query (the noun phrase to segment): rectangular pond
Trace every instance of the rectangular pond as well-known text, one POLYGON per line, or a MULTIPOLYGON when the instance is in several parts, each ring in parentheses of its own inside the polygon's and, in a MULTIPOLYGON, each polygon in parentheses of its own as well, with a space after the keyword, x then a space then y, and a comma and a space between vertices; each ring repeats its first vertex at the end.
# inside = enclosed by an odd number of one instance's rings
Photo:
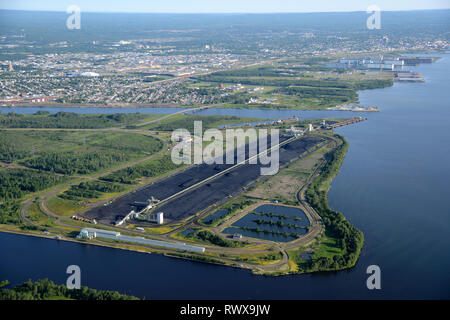
POLYGON ((228 214, 228 210, 222 209, 221 209, 202 219, 202 223, 209 224, 210 224, 215 220, 220 218, 228 214))
POLYGON ((291 241, 307 233, 310 224, 308 219, 303 210, 298 208, 275 205, 271 205, 263 205, 257 208, 252 212, 248 214, 231 225, 231 227, 225 229, 223 232, 229 234, 239 233, 245 236, 249 237, 280 242, 286 242, 291 241))

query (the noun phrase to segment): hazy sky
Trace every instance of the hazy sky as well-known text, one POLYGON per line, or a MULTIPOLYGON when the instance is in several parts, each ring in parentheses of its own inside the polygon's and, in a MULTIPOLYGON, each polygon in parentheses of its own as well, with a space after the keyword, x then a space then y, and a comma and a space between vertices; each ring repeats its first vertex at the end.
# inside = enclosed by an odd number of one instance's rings
POLYGON ((241 12, 311 12, 334 11, 365 11, 369 5, 377 5, 382 11, 403 10, 437 9, 450 8, 450 0, 333 0, 0 0, 0 9, 39 10, 66 11, 68 6, 74 4, 79 6, 82 11, 109 12, 163 12, 186 13, 196 13, 219 12, 224 13, 241 12))

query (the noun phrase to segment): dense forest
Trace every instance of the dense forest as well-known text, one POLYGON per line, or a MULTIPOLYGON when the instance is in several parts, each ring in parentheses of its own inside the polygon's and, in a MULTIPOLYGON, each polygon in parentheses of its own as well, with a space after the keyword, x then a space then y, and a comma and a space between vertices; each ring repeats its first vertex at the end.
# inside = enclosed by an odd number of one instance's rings
POLYGON ((99 170, 107 168, 115 164, 129 160, 129 156, 125 153, 108 151, 103 151, 99 152, 94 152, 82 154, 74 152, 58 153, 54 152, 44 153, 39 156, 20 162, 28 167, 63 174, 86 174, 98 171, 99 170))
POLYGON ((355 90, 349 89, 343 89, 331 87, 297 87, 291 86, 289 87, 285 87, 273 90, 272 93, 280 93, 285 94, 291 96, 297 96, 303 98, 307 98, 320 99, 323 104, 328 104, 333 105, 337 104, 348 103, 357 101, 358 96, 355 90))
POLYGON ((21 169, 10 169, 6 170, 0 169, 0 200, 18 199, 24 196, 25 194, 42 190, 49 187, 57 184, 66 180, 67 178, 53 174, 47 173, 37 172, 33 170, 21 169))
POLYGON ((4 131, 0 131, 0 160, 11 162, 20 159, 22 159, 30 155, 30 151, 24 148, 21 148, 22 141, 16 139, 12 139, 12 136, 10 136, 9 132, 4 131))
MULTIPOLYGON (((121 294, 116 291, 96 290, 83 286, 79 289, 69 289, 64 285, 58 285, 47 279, 34 282, 30 280, 13 288, 4 288, 0 289, 0 300, 140 300, 136 297, 121 294)), ((2 280, 2 285, 6 285, 8 282, 2 280)))
POLYGON ((19 114, 12 112, 5 114, 0 114, 0 127, 13 128, 57 128, 80 129, 85 129, 104 128, 134 123, 138 121, 142 120, 143 115, 138 113, 132 114, 103 114, 97 115, 79 114, 68 112, 59 112, 54 114, 44 111, 40 111, 32 115, 19 114))
POLYGON ((19 216, 20 204, 19 199, 26 195, 28 193, 39 191, 66 180, 67 178, 48 173, 44 173, 26 169, 0 169, 0 224, 18 224, 22 222, 19 216))
POLYGON ((8 200, 0 199, 0 224, 17 224, 21 223, 21 219, 19 215, 20 205, 19 201, 15 200, 8 200))

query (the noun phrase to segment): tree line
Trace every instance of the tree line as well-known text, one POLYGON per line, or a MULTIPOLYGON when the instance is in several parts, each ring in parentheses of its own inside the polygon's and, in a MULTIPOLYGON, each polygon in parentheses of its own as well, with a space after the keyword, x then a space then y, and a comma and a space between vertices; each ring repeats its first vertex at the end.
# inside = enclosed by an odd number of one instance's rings
POLYGON ((80 114, 68 112, 60 112, 52 114, 46 111, 39 111, 33 115, 18 114, 13 112, 6 114, 0 114, 0 127, 13 128, 57 128, 80 129, 86 129, 105 128, 138 121, 142 120, 142 114, 137 113, 133 114, 103 114, 97 115, 80 114))
MULTIPOLYGON (((83 286, 79 289, 69 289, 64 285, 59 285, 47 279, 45 279, 34 282, 30 280, 22 284, 12 288, 4 288, 0 289, 0 300, 52 300, 56 299, 71 300, 140 300, 136 297, 122 294, 116 291, 99 290, 93 289, 83 286)), ((3 286, 8 283, 3 282, 3 286)))
POLYGON ((59 153, 53 152, 45 152, 36 157, 22 161, 21 163, 28 167, 63 174, 88 174, 103 169, 107 168, 115 164, 129 160, 129 156, 125 153, 109 151, 104 150, 100 152, 94 152, 82 154, 74 152, 59 153))
POLYGON ((332 258, 324 257, 309 260, 307 264, 307 269, 336 269, 354 266, 358 258, 364 242, 364 236, 362 232, 348 222, 344 216, 339 212, 334 210, 329 206, 327 198, 327 186, 332 178, 338 173, 348 148, 348 143, 341 136, 335 136, 343 142, 334 150, 326 154, 326 163, 323 168, 322 172, 311 184, 306 192, 306 200, 321 217, 324 223, 327 234, 337 239, 338 246, 343 251, 343 255, 336 255, 332 258))
POLYGON ((190 237, 198 239, 202 241, 208 242, 215 245, 223 247, 230 247, 232 248, 241 247, 247 244, 248 244, 248 242, 240 241, 236 241, 225 239, 207 230, 200 230, 195 232, 188 235, 187 237, 190 237))
POLYGON ((22 169, 8 169, 6 170, 0 169, 0 224, 20 224, 22 221, 19 215, 20 205, 20 198, 31 192, 37 192, 64 181, 67 178, 48 173, 38 172, 32 170, 22 169))
POLYGON ((56 184, 63 182, 67 178, 48 173, 37 172, 32 170, 20 169, 8 169, 6 170, 0 170, 0 199, 2 200, 17 199, 22 198, 25 194, 42 190, 56 184))

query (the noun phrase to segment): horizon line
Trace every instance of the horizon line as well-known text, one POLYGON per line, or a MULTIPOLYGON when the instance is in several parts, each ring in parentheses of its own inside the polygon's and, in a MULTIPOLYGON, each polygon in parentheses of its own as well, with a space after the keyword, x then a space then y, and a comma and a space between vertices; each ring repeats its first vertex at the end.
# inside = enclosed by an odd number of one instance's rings
MULTIPOLYGON (((139 11, 97 11, 87 10, 85 11, 80 8, 82 12, 89 13, 117 14, 187 14, 221 14, 226 15, 241 14, 239 15, 248 14, 262 14, 299 14, 322 13, 355 13, 362 12, 366 13, 366 10, 342 11, 278 11, 256 12, 176 12, 162 11, 158 12, 146 11, 145 12, 139 11)), ((43 12, 62 13, 66 14, 66 11, 45 9, 14 9, 0 8, 0 11, 12 11, 35 12, 43 12)), ((418 9, 385 10, 381 10, 381 12, 406 12, 429 11, 439 11, 450 10, 450 6, 449 8, 418 9)))

